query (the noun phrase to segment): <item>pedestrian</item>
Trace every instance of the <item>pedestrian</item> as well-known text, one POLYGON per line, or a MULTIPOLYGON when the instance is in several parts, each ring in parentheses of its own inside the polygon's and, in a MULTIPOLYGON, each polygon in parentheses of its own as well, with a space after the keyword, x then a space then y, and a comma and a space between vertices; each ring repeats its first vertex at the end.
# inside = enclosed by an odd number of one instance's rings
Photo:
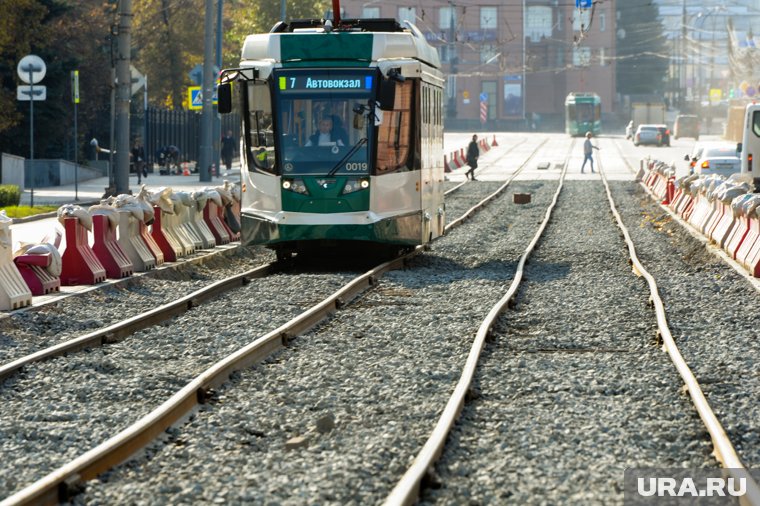
POLYGON ((226 167, 227 171, 231 170, 232 161, 235 150, 235 140, 231 130, 228 130, 226 134, 221 141, 221 156, 222 160, 226 167))
POLYGON ((144 149, 142 145, 139 140, 135 140, 131 151, 131 155, 132 161, 135 171, 137 175, 137 181, 138 185, 141 184, 142 177, 145 177, 147 180, 147 169, 145 163, 145 156, 144 149))
POLYGON ((584 160, 581 169, 581 173, 584 173, 584 169, 587 161, 589 161, 591 168, 591 172, 594 173, 594 164, 592 155, 593 149, 600 149, 596 146, 592 145, 591 140, 592 134, 590 131, 586 133, 586 139, 584 142, 584 160))
POLYGON ((475 169, 478 167, 477 162, 480 153, 479 148, 477 142, 477 136, 478 135, 474 134, 471 141, 468 146, 466 156, 466 161, 470 168, 466 173, 466 177, 476 181, 475 174, 475 169))

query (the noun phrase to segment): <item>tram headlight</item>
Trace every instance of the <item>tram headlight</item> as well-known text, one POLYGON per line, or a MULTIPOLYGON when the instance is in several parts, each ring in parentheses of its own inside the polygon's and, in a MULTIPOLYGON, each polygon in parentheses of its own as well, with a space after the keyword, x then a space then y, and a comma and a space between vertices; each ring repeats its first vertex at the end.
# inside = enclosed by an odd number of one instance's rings
POLYGON ((305 195, 310 195, 302 179, 282 179, 282 188, 285 190, 305 195))
POLYGON ((366 189, 369 187, 369 178, 360 178, 356 179, 352 178, 347 180, 341 193, 343 195, 352 193, 366 189))

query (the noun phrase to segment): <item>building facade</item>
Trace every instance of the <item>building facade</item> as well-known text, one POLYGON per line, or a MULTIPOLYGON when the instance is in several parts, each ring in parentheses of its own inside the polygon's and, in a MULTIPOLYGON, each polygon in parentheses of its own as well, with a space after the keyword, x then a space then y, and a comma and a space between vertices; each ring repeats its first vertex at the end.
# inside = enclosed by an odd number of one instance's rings
POLYGON ((616 111, 615 76, 615 1, 595 2, 593 8, 577 9, 572 3, 555 0, 459 0, 446 3, 430 0, 419 0, 415 3, 402 5, 378 1, 343 0, 344 18, 394 18, 400 21, 408 20, 418 27, 430 43, 438 49, 447 78, 446 97, 446 128, 478 129, 525 129, 554 130, 563 128, 565 98, 571 92, 595 92, 602 98, 602 115, 608 115, 616 111))
MULTIPOLYGON (((706 103, 741 97, 746 89, 743 73, 731 68, 729 45, 730 32, 741 47, 754 46, 757 33, 760 29, 760 0, 733 0, 729 2, 722 0, 654 0, 658 7, 670 49, 669 94, 674 104, 693 109, 706 103)), ((759 83, 750 83, 755 89, 760 91, 759 83)))

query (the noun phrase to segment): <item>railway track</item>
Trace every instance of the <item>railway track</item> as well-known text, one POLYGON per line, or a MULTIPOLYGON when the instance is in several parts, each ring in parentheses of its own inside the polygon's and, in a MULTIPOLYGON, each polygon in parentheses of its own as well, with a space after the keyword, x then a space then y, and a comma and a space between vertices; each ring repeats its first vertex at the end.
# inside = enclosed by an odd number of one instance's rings
MULTIPOLYGON (((640 332, 653 333, 653 329, 626 330, 645 318, 641 301, 632 308, 621 306, 610 307, 610 300, 630 300, 637 289, 635 279, 622 277, 624 258, 600 254, 599 234, 606 243, 615 243, 614 232, 595 205, 580 214, 561 212, 552 227, 578 227, 580 234, 592 226, 575 256, 588 256, 590 260, 572 259, 549 236, 543 239, 535 271, 528 274, 529 283, 521 300, 521 307, 514 313, 495 320, 518 290, 519 275, 480 327, 462 376, 436 427, 415 460, 386 501, 386 505, 415 503, 422 486, 422 503, 456 504, 469 500, 479 503, 526 503, 535 501, 564 502, 571 498, 575 502, 622 502, 622 478, 625 467, 672 467, 695 468, 708 466, 710 448, 699 444, 701 428, 676 390, 674 372, 640 332), (567 305, 562 295, 580 290, 586 293, 579 304, 567 305), (592 327, 594 319, 618 319, 622 325, 607 325, 604 332, 592 327), (479 358, 488 335, 495 341, 483 358, 479 358), (672 446, 689 448, 690 452, 673 453, 672 446), (453 425, 461 409, 465 409, 458 426, 453 425), (541 461, 552 462, 551 466, 536 466, 541 461), (542 305, 536 304, 538 298, 550 300, 542 305)), ((616 208, 601 166, 607 201, 625 239, 635 271, 647 279, 657 318, 657 330, 711 438, 715 455, 728 472, 743 476, 741 463, 691 372, 683 361, 670 334, 656 284, 638 260, 629 235, 616 208)), ((749 504, 757 504, 760 499, 756 483, 748 481, 749 504)))
MULTIPOLYGON (((377 277, 387 270, 401 266, 409 259, 401 258, 359 277, 308 312, 298 321, 291 321, 257 340, 208 369, 189 383, 163 406, 99 447, 69 464, 50 474, 33 486, 8 499, 8 503, 48 500, 56 501, 59 494, 80 481, 89 479, 127 457, 169 426, 192 413, 199 402, 207 402, 214 397, 214 390, 235 370, 244 368, 266 356, 273 350, 287 344, 292 337, 301 333, 341 307, 376 281, 377 277)), ((477 210, 476 206, 467 211, 471 215, 477 210)), ((503 192, 506 184, 500 186, 499 191, 503 192)), ((449 228, 455 228, 458 224, 451 224, 449 228)), ((483 204, 492 199, 485 198, 483 204)))

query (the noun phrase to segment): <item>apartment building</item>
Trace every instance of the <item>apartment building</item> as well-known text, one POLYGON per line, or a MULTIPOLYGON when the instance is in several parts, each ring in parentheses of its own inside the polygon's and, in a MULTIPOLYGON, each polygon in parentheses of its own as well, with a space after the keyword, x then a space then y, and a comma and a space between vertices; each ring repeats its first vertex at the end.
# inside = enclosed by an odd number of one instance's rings
POLYGON ((615 1, 596 2, 593 9, 577 9, 572 2, 553 0, 461 0, 453 1, 420 0, 410 2, 343 0, 344 18, 392 18, 412 21, 439 51, 447 79, 446 96, 446 128, 557 129, 562 127, 565 97, 571 92, 595 92, 601 97, 603 116, 616 111, 615 76, 615 1))

